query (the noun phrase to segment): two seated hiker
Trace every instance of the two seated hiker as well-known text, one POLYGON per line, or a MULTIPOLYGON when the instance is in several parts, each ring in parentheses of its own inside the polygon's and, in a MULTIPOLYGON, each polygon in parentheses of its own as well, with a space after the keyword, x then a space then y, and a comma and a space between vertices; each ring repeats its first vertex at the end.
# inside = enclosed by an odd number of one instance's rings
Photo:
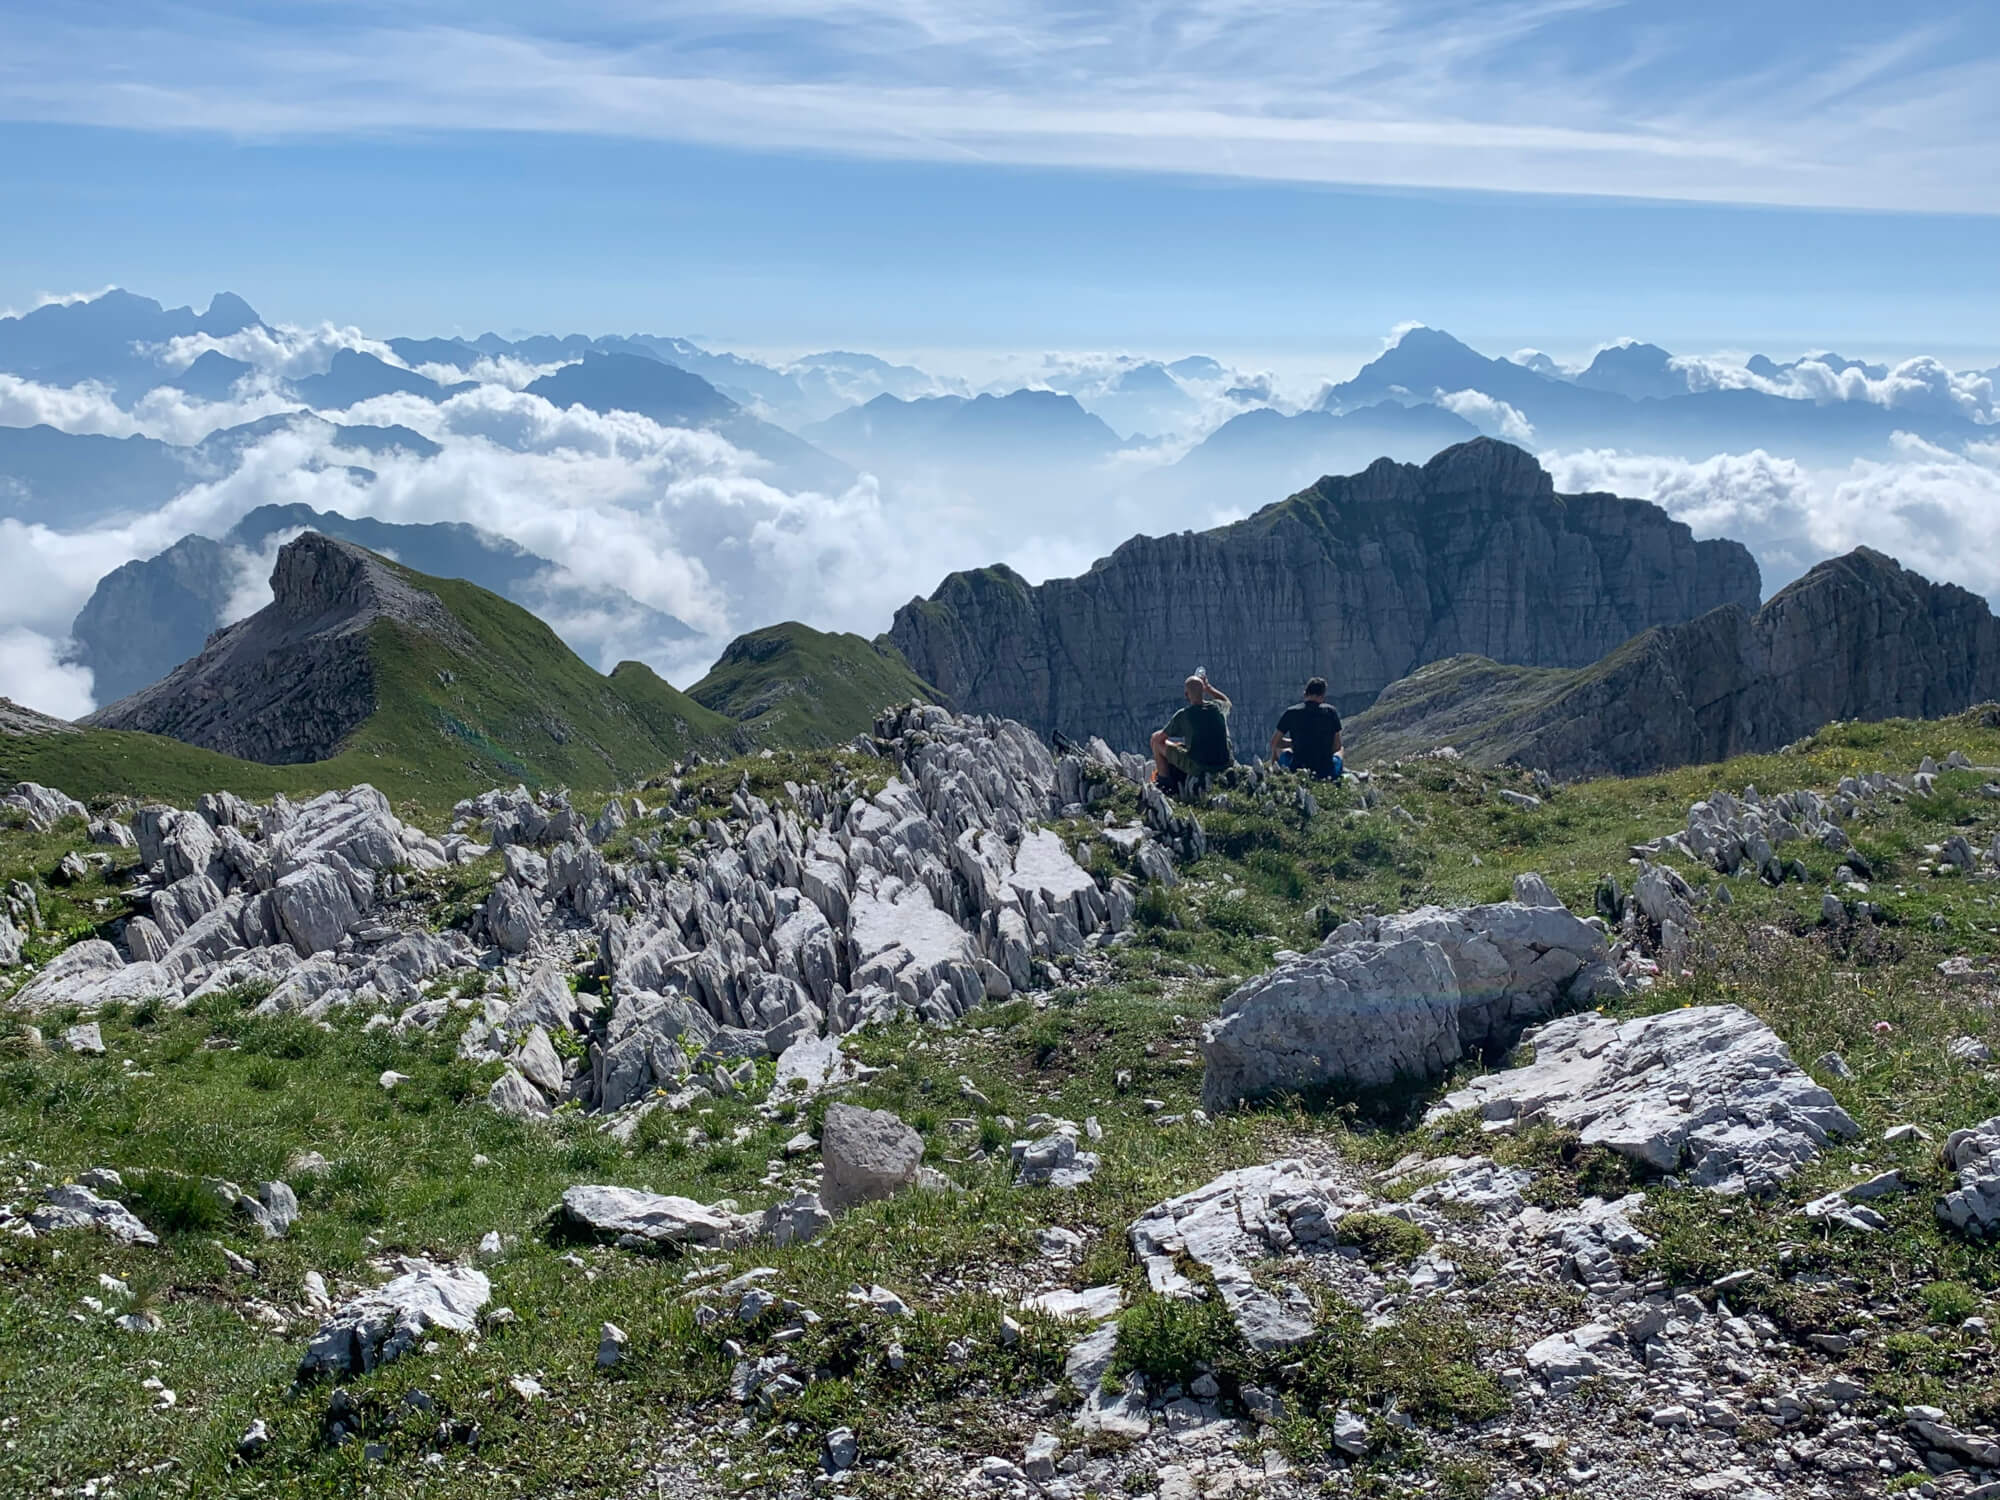
POLYGON ((1161 730, 1155 731, 1150 740, 1155 766, 1154 778, 1164 793, 1177 794, 1188 781, 1222 771, 1234 764, 1227 717, 1232 705, 1228 696, 1207 681, 1205 674, 1199 672, 1184 679, 1186 702, 1161 730))
POLYGON ((1326 701, 1327 684, 1324 678, 1315 676, 1306 683, 1302 701, 1284 711, 1270 740, 1270 757, 1278 765, 1307 772, 1317 779, 1337 781, 1344 775, 1342 722, 1338 711, 1326 701))

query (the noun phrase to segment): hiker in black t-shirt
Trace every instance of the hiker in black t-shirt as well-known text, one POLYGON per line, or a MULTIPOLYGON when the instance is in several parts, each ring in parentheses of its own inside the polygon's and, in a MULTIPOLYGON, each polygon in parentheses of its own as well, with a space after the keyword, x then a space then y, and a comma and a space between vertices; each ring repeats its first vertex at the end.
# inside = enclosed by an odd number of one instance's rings
POLYGON ((1303 701, 1284 711, 1270 740, 1270 757, 1280 765, 1307 771, 1320 780, 1339 780, 1345 771, 1342 758, 1343 732, 1339 711, 1325 701, 1327 685, 1323 677, 1313 677, 1305 686, 1303 701))

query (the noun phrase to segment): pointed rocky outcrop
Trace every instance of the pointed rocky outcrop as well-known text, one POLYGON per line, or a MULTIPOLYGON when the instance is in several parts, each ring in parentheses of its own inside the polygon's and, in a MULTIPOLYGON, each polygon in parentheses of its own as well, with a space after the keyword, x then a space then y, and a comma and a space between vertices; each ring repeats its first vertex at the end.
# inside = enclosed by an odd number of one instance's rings
POLYGON ((541 620, 508 600, 463 581, 424 575, 349 542, 310 531, 280 550, 272 577, 273 601, 264 610, 211 636, 203 651, 158 682, 101 710, 84 722, 91 728, 144 731, 268 765, 318 762, 352 750, 367 760, 417 768, 441 788, 513 778, 597 787, 650 774, 696 746, 719 745, 735 733, 735 724, 679 693, 641 663, 624 663, 606 677, 576 656, 541 620))
POLYGON ((243 759, 282 765, 325 759, 377 706, 377 672, 368 634, 377 621, 389 620, 464 647, 471 642, 443 604, 366 549, 310 532, 281 550, 272 576, 273 604, 212 637, 203 652, 154 684, 97 712, 84 721, 93 726, 163 734, 243 759))
POLYGON ((1484 438, 1446 449, 1422 466, 1379 461, 1358 475, 1328 479, 1239 523, 1208 532, 1132 539, 1080 577, 1031 586, 1004 566, 954 574, 930 597, 900 609, 888 637, 919 675, 964 710, 1014 717, 1039 729, 1136 745, 1174 709, 1184 675, 1201 665, 1234 697, 1239 749, 1258 744, 1308 676, 1325 675, 1345 713, 1365 707, 1386 686, 1426 663, 1464 652, 1535 666, 1583 667, 1650 626, 1687 622, 1725 604, 1757 608, 1760 576, 1748 550, 1731 541, 1700 541, 1656 505, 1599 494, 1561 496, 1530 453, 1484 438))

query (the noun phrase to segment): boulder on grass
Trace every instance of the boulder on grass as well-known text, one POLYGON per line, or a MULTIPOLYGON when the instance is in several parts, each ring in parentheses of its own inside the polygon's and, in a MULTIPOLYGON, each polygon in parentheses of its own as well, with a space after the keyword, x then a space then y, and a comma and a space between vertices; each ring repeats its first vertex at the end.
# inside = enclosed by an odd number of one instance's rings
POLYGON ((1691 1184, 1724 1193, 1767 1193, 1836 1138, 1854 1138, 1860 1129, 1825 1088, 1796 1066, 1783 1042, 1757 1018, 1735 1005, 1688 1008, 1622 1022, 1591 1012, 1562 1018, 1527 1034, 1536 1058, 1527 1066, 1486 1074, 1445 1098, 1432 1117, 1470 1109, 1496 1125, 1546 1123, 1578 1130, 1585 1145, 1601 1145, 1660 1172, 1680 1172, 1691 1184))
POLYGON ((476 1315, 491 1297, 489 1279, 479 1270, 405 1260, 403 1273, 386 1284, 340 1305, 319 1327, 299 1365, 298 1378, 301 1384, 322 1377, 338 1379, 367 1373, 420 1347, 434 1329, 471 1335, 476 1329, 476 1315))
POLYGON ((827 1112, 821 1138, 823 1177, 820 1198, 828 1210, 837 1213, 869 1201, 886 1198, 916 1183, 924 1149, 921 1135, 892 1113, 836 1103, 827 1112))
POLYGON ((571 1231, 632 1248, 672 1249, 732 1247, 746 1242, 754 1232, 746 1220, 730 1212, 710 1208, 691 1199, 614 1186, 582 1185, 565 1190, 559 1211, 562 1224, 571 1231))

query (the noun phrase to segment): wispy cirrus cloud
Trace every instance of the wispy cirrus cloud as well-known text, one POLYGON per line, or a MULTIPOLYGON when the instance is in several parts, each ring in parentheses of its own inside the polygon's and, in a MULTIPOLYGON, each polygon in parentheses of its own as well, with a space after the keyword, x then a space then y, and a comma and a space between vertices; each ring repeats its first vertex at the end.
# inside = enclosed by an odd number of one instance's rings
POLYGON ((1670 14, 1608 0, 1016 0, 688 0, 669 6, 605 0, 552 10, 508 3, 274 8, 248 3, 0 6, 0 118, 271 137, 424 130, 572 133, 888 157, 1208 174, 1264 179, 1963 212, 2000 212, 1990 153, 2000 132, 2000 27, 1976 0, 1927 8, 1920 19, 1888 8, 1773 0, 1752 8, 1695 0, 1670 14))

